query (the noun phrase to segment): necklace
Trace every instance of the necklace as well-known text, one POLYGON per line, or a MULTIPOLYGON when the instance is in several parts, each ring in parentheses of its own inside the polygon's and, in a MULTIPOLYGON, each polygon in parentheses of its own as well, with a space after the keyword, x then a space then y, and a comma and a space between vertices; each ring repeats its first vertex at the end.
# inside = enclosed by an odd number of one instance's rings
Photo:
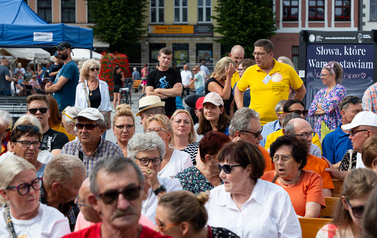
POLYGON ((94 89, 92 90, 90 90, 89 84, 89 80, 88 82, 89 96, 92 96, 93 91, 95 91, 97 89, 99 81, 97 79, 94 83, 94 89))

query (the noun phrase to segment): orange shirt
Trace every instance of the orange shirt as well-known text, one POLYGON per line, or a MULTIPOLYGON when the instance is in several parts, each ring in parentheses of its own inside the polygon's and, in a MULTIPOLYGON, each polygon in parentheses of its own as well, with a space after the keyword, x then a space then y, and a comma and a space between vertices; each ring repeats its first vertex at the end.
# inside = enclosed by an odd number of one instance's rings
MULTIPOLYGON (((294 184, 286 185, 282 183, 278 178, 274 183, 284 188, 289 195, 293 206, 297 215, 305 216, 306 204, 308 202, 315 202, 321 204, 323 208, 326 206, 322 190, 322 178, 316 173, 308 171, 303 170, 298 181, 294 184)), ((277 171, 269 171, 265 172, 261 179, 268 181, 272 181, 277 171)))
POLYGON ((264 148, 260 145, 258 145, 258 147, 262 153, 265 159, 265 164, 266 164, 264 172, 265 171, 269 171, 273 169, 272 166, 272 161, 270 155, 270 153, 264 148))
POLYGON ((323 180, 323 189, 334 189, 334 187, 331 176, 329 172, 325 171, 325 168, 329 168, 329 167, 327 163, 324 159, 320 158, 317 157, 309 153, 308 154, 307 159, 307 163, 303 169, 303 170, 315 172, 321 176, 323 180))

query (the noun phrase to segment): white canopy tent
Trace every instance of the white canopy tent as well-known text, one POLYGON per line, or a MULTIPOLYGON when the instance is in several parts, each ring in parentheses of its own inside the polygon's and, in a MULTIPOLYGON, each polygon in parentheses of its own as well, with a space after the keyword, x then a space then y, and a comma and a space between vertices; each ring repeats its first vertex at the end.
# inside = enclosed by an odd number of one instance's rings
POLYGON ((74 61, 86 60, 91 58, 99 60, 102 58, 102 55, 94 51, 92 51, 92 57, 90 54, 90 50, 88 49, 72 49, 73 54, 71 56, 74 61))
POLYGON ((0 48, 0 56, 3 56, 10 55, 17 59, 22 59, 31 60, 29 61, 36 59, 49 59, 51 55, 50 53, 40 48, 0 48))

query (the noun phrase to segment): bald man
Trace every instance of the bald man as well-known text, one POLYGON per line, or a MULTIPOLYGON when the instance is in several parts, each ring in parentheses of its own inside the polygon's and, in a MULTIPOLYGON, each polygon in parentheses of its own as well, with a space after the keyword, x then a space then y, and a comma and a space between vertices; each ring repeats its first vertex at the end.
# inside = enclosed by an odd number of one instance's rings
MULTIPOLYGON (((245 54, 244 48, 240 45, 236 45, 234 46, 233 46, 230 53, 229 52, 229 56, 235 62, 235 66, 237 70, 238 68, 239 64, 244 58, 244 54, 245 54)), ((239 71, 236 71, 233 75, 231 82, 232 89, 234 86, 240 79, 238 72, 239 71)))

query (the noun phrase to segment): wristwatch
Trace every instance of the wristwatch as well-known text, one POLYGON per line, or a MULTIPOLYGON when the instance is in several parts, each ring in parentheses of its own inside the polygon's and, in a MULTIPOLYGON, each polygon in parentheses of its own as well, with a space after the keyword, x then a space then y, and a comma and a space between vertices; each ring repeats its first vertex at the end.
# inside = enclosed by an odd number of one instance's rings
POLYGON ((160 186, 160 187, 155 190, 154 189, 154 193, 156 196, 160 193, 165 193, 166 191, 166 187, 163 185, 160 186))

